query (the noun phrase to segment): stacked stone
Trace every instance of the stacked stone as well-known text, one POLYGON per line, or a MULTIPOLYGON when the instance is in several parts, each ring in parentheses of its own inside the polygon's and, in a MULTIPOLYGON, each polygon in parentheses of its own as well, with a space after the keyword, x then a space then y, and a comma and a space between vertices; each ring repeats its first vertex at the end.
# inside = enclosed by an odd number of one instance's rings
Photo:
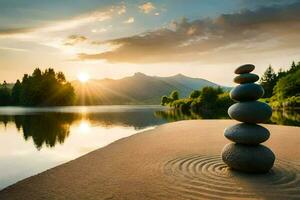
POLYGON ((241 84, 231 90, 230 97, 237 102, 228 109, 228 113, 230 117, 243 123, 236 124, 230 127, 226 128, 224 133, 226 138, 234 142, 226 145, 222 152, 222 159, 229 167, 235 170, 252 173, 261 173, 268 172, 272 167, 275 160, 275 156, 271 150, 265 146, 260 144, 268 139, 270 135, 269 131, 265 128, 255 123, 261 123, 266 121, 271 117, 272 109, 267 104, 257 101, 261 97, 263 96, 264 92, 263 88, 254 82, 259 81, 259 76, 250 72, 254 70, 255 66, 251 64, 247 64, 239 67, 234 72, 239 75, 234 78, 234 82, 239 84, 241 84))

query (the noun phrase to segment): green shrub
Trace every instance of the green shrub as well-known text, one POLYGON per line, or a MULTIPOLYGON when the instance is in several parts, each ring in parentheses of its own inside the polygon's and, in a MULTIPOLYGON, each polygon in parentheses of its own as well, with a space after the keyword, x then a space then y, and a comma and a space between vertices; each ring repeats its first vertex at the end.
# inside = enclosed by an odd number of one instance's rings
POLYGON ((194 99, 198 98, 201 94, 201 91, 197 90, 195 90, 190 94, 190 98, 194 99))

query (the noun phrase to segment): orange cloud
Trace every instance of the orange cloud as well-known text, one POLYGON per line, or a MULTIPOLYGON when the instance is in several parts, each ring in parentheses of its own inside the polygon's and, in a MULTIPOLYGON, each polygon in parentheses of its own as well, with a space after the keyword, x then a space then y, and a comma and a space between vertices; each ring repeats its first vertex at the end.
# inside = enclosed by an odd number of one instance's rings
POLYGON ((147 14, 151 12, 155 9, 155 6, 150 2, 146 2, 148 3, 145 3, 139 6, 139 9, 143 12, 147 14))

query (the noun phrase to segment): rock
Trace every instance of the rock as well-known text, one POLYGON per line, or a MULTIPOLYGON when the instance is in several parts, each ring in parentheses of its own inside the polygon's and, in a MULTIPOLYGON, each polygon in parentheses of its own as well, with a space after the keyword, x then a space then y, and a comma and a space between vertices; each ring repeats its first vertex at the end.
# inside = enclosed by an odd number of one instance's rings
POLYGON ((266 141, 269 137, 270 136, 270 132, 265 128, 259 125, 253 124, 241 123, 229 127, 225 129, 224 134, 226 138, 234 142, 242 144, 252 145, 256 145, 266 141))
POLYGON ((241 102, 233 104, 228 110, 228 113, 230 117, 234 119, 242 122, 251 123, 261 123, 266 121, 270 118, 272 114, 272 110, 270 106, 265 103, 257 101, 250 101, 248 102, 241 102))
POLYGON ((252 83, 248 83, 240 85, 239 85, 232 89, 230 93, 230 97, 234 100, 239 101, 254 101, 258 99, 264 95, 264 91, 262 87, 260 85, 252 83))
POLYGON ((271 169, 273 165, 275 160, 275 156, 273 152, 268 148, 262 145, 256 145, 254 146, 250 145, 246 145, 231 143, 232 144, 227 144, 224 148, 222 152, 222 158, 225 163, 231 168, 235 170, 251 173, 263 173, 267 172, 271 169))
POLYGON ((247 64, 243 65, 237 68, 234 72, 236 74, 243 74, 252 72, 255 68, 255 66, 251 64, 247 64))
POLYGON ((249 83, 253 83, 259 80, 259 76, 255 74, 251 73, 247 73, 245 74, 241 74, 237 76, 234 78, 234 82, 240 84, 249 83))

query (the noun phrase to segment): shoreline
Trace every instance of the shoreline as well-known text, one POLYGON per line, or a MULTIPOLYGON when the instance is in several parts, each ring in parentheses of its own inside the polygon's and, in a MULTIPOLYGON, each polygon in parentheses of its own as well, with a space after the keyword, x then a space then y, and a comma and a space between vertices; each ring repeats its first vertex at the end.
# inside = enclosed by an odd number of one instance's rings
POLYGON ((300 196, 300 185, 291 184, 300 182, 299 178, 300 170, 300 154, 299 127, 271 125, 262 124, 271 131, 271 138, 264 144, 274 150, 277 160, 272 174, 262 176, 262 180, 257 182, 261 187, 253 187, 253 178, 235 174, 226 169, 220 159, 219 155, 224 145, 229 142, 223 135, 224 128, 236 123, 232 120, 189 120, 164 124, 150 130, 140 132, 136 134, 119 140, 76 159, 41 173, 18 182, 0 191, 0 199, 112 199, 185 199, 189 196, 194 198, 195 191, 199 197, 211 199, 221 198, 263 198, 270 199, 275 195, 284 195, 284 199, 292 199, 300 196), (272 184, 278 178, 288 181, 288 177, 293 177, 293 183, 287 182, 282 185, 276 185, 276 191, 272 184), (222 187, 235 184, 233 180, 242 185, 243 189, 232 189, 227 192, 222 187), (220 184, 221 188, 217 188, 213 185, 207 185, 207 181, 215 181, 220 184), (190 181, 204 180, 204 177, 212 177, 205 181, 195 185, 190 181), (263 194, 260 188, 264 188, 268 194, 263 194), (212 191, 208 191, 210 186, 212 191))

